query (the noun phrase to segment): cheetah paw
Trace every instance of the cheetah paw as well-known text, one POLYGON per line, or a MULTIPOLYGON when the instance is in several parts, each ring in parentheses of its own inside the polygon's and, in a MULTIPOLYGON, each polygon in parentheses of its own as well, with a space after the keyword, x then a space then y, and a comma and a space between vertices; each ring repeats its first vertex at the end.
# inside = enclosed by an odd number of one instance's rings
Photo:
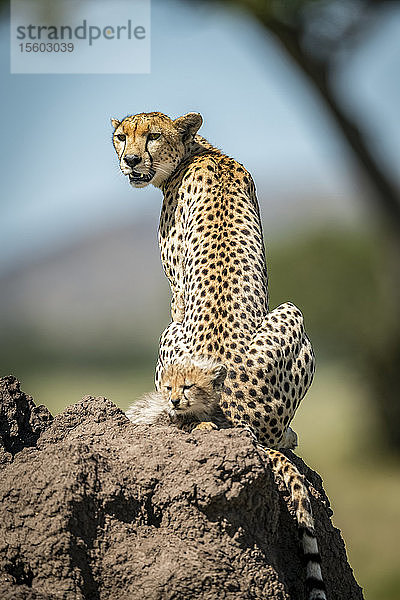
POLYGON ((213 430, 218 429, 217 425, 211 422, 200 422, 193 430, 193 431, 200 430, 210 431, 213 430))

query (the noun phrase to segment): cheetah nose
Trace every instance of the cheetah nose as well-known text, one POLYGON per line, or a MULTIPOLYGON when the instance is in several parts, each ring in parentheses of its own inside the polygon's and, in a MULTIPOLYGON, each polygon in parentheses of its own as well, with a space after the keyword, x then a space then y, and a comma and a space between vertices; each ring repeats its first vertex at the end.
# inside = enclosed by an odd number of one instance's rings
POLYGON ((124 161, 128 166, 132 168, 141 162, 141 158, 139 156, 132 154, 131 155, 127 155, 124 157, 124 161))
POLYGON ((171 399, 171 402, 174 407, 178 407, 179 403, 180 403, 180 399, 178 398, 176 399, 171 399))

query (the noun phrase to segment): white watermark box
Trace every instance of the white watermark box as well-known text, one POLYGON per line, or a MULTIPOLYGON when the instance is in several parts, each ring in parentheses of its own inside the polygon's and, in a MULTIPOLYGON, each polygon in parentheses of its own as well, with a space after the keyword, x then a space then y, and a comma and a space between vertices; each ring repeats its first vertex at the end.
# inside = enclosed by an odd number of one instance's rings
POLYGON ((150 0, 10 0, 11 9, 10 30, 10 73, 21 74, 133 74, 150 73, 150 0))

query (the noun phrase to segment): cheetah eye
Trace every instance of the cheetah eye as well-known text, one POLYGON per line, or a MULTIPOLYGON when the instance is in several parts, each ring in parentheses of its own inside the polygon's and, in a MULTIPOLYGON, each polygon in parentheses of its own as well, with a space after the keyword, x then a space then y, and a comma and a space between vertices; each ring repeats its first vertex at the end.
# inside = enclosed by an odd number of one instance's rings
POLYGON ((116 136, 118 140, 123 141, 127 140, 126 139, 126 135, 124 134, 119 134, 116 136))
POLYGON ((184 391, 189 389, 193 387, 194 385, 195 384, 191 384, 187 385, 184 385, 183 388, 184 391))
POLYGON ((167 391, 171 391, 172 389, 172 387, 170 386, 165 386, 165 387, 167 391))
POLYGON ((161 135, 161 133, 157 133, 153 132, 155 133, 149 133, 148 135, 148 139, 149 141, 153 141, 159 139, 161 135))

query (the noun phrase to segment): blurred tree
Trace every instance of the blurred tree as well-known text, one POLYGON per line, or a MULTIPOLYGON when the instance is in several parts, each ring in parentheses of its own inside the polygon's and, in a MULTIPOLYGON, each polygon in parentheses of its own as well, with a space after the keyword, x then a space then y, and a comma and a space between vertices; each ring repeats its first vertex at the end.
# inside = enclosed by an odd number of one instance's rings
MULTIPOLYGON (((389 445, 400 453, 400 409, 398 381, 400 358, 400 199, 398 187, 386 170, 373 148, 373 141, 367 134, 366 129, 346 107, 344 98, 340 96, 335 86, 341 67, 352 52, 362 44, 379 24, 381 16, 387 9, 400 8, 398 0, 387 1, 383 0, 220 0, 221 5, 226 4, 246 11, 257 19, 268 35, 273 35, 314 89, 353 153, 359 166, 359 172, 371 191, 363 196, 371 205, 377 217, 376 226, 380 233, 377 243, 376 256, 379 260, 377 284, 380 288, 380 310, 364 313, 364 327, 376 334, 360 338, 364 344, 362 351, 364 369, 369 381, 373 399, 376 403, 384 424, 389 445), (378 318, 379 328, 373 320, 378 318)), ((351 294, 343 295, 344 279, 335 291, 339 300, 347 304, 349 313, 354 312, 354 332, 359 319, 359 306, 355 307, 351 294)), ((367 295, 365 307, 374 294, 372 289, 367 295)))
POLYGON ((271 293, 271 308, 289 299, 303 309, 307 330, 313 342, 318 361, 331 360, 344 363, 365 372, 366 357, 365 350, 378 340, 387 326, 385 310, 385 298, 379 283, 379 265, 382 259, 376 237, 369 233, 348 229, 334 229, 330 228, 303 232, 289 238, 280 238, 268 245, 268 263, 271 293))

